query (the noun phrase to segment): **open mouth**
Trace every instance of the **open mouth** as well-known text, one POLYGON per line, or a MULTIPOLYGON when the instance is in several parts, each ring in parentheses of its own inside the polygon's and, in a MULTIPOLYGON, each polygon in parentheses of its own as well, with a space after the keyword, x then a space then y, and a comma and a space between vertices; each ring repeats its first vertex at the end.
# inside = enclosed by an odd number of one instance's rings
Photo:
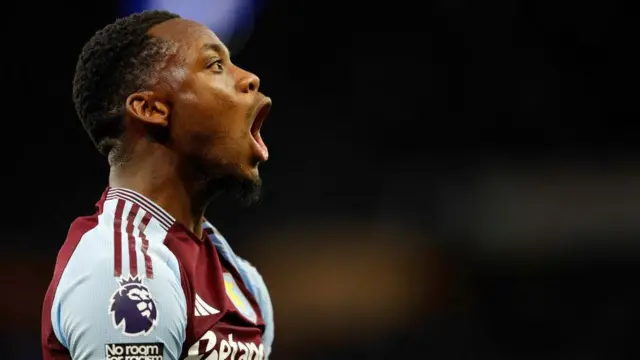
POLYGON ((260 153, 260 157, 262 161, 266 161, 268 158, 268 150, 261 136, 260 131, 262 126, 270 111, 271 107, 271 102, 267 97, 258 108, 254 119, 251 125, 250 132, 255 142, 258 147, 260 153))

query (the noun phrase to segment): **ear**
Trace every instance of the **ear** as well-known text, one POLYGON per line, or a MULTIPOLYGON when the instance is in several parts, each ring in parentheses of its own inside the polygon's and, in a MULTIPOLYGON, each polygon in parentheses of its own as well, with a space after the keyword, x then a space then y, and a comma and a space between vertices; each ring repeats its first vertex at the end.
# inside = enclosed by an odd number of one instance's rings
POLYGON ((130 95, 126 101, 126 111, 128 115, 146 124, 164 127, 168 126, 170 108, 167 103, 152 92, 138 92, 130 95))

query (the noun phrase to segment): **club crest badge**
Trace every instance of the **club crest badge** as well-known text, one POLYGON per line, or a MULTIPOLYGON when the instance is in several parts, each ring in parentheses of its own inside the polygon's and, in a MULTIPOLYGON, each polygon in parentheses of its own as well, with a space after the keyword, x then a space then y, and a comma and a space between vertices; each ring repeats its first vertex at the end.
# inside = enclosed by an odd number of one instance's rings
POLYGON ((133 277, 129 276, 128 278, 121 278, 117 280, 120 286, 111 297, 109 307, 109 313, 112 317, 113 324, 116 329, 120 329, 124 335, 131 336, 147 335, 157 326, 158 317, 156 305, 152 296, 149 290, 140 277, 133 277))
POLYGON ((257 323, 257 315, 253 307, 241 290, 233 277, 230 273, 225 273, 223 274, 226 292, 228 297, 239 312, 247 319, 254 323, 257 323))

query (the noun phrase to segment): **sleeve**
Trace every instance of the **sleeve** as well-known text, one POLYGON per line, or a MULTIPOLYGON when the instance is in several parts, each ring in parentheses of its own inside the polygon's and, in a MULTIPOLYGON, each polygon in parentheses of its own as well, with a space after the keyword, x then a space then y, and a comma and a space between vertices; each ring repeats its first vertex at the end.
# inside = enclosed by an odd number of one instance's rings
POLYGON ((86 258, 67 265, 57 289, 52 310, 52 325, 57 338, 69 351, 72 359, 77 360, 119 359, 138 358, 143 355, 150 359, 176 360, 180 356, 185 339, 187 318, 185 293, 182 289, 177 261, 174 267, 165 259, 155 258, 153 264, 153 273, 152 278, 127 275, 115 278, 113 256, 91 261, 86 258))
POLYGON ((268 359, 271 352, 274 339, 275 331, 274 316, 272 302, 267 287, 262 277, 254 266, 247 261, 240 257, 236 256, 240 272, 251 291, 257 299, 265 324, 265 331, 263 335, 263 343, 265 347, 265 359, 268 359))

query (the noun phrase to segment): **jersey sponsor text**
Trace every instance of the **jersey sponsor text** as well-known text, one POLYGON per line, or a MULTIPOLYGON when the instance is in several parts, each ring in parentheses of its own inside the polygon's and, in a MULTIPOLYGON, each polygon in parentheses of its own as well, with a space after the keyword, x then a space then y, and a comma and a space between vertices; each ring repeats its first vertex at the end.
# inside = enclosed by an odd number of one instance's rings
POLYGON ((193 344, 188 351, 188 357, 184 360, 264 360, 264 347, 262 343, 258 345, 252 342, 247 343, 233 340, 233 334, 229 334, 227 339, 222 339, 219 343, 216 334, 212 331, 207 331, 200 340, 193 344))

